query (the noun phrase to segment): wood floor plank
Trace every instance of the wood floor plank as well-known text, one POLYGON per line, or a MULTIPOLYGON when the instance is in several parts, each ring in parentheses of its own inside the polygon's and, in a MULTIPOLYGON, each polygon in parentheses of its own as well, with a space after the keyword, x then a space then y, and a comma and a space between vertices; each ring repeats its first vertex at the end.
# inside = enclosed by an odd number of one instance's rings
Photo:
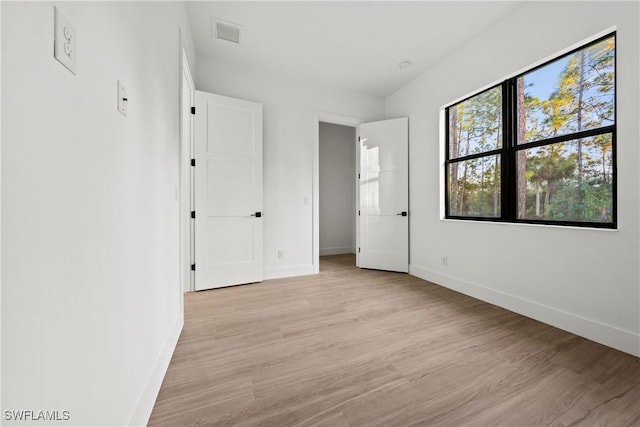
POLYGON ((321 274, 267 281, 263 283, 185 294, 185 324, 150 419, 149 426, 331 426, 335 427, 412 426, 640 426, 640 359, 406 274, 356 269, 352 254, 321 257, 321 274))
POLYGON ((188 393, 198 394, 198 399, 185 399, 183 393, 160 393, 150 420, 149 425, 207 425, 216 419, 217 414, 221 414, 233 408, 245 407, 254 402, 252 382, 251 377, 240 377, 224 383, 210 383, 206 385, 199 384, 188 393))
POLYGON ((640 385, 636 384, 628 388, 628 384, 621 384, 618 379, 592 388, 579 400, 577 404, 559 418, 554 425, 561 426, 635 426, 640 425, 640 385))

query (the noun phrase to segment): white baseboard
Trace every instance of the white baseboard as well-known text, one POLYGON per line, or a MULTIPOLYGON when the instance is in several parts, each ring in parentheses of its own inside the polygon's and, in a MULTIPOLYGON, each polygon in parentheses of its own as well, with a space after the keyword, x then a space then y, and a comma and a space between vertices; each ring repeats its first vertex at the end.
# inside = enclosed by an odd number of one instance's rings
POLYGON ((276 268, 265 269, 264 274, 264 280, 290 277, 297 276, 309 275, 314 274, 313 265, 301 265, 297 266, 276 268))
POLYGON ((331 255, 346 254, 355 253, 355 248, 354 248, 350 246, 347 246, 343 247, 338 247, 320 248, 319 250, 319 254, 320 256, 331 255))
POLYGON ((639 334, 539 303, 449 275, 416 265, 410 265, 410 274, 420 278, 478 299, 504 308, 511 311, 542 322, 627 353, 640 357, 640 334, 639 334))
POLYGON ((129 426, 146 426, 148 422, 164 378, 184 324, 184 318, 181 311, 176 318, 150 376, 130 419, 129 426))

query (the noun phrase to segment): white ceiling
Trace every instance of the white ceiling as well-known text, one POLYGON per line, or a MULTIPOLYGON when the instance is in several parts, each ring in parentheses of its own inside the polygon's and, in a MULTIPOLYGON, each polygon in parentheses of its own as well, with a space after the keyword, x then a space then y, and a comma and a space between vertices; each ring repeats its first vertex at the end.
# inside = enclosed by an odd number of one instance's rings
POLYGON ((186 2, 197 54, 227 62, 265 70, 325 86, 345 88, 378 96, 387 96, 455 49, 515 9, 519 3, 514 1, 443 1, 381 2, 377 1, 335 2, 268 2, 211 1, 207 2, 186 2), (240 45, 213 39, 212 34, 212 17, 243 25, 240 45), (407 70, 400 70, 397 64, 408 59, 412 64, 407 70))

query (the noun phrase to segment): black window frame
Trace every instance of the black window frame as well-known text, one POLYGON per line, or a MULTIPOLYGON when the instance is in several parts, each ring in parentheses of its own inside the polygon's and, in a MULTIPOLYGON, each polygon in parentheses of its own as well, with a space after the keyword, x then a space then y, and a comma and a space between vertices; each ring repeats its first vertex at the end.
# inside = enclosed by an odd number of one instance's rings
POLYGON ((544 225, 594 228, 617 229, 617 116, 618 112, 617 103, 617 45, 616 30, 562 54, 509 78, 448 105, 444 108, 445 144, 445 219, 464 220, 487 222, 535 224, 544 225), (614 124, 519 144, 517 140, 518 124, 516 88, 518 79, 553 62, 587 48, 611 37, 614 39, 614 71, 613 94, 614 124), (612 180, 612 222, 597 222, 518 218, 517 213, 518 196, 517 191, 517 153, 520 151, 604 134, 611 134, 612 143, 611 152, 612 162, 611 166, 612 180), (450 108, 496 88, 502 87, 502 147, 484 152, 458 157, 454 159, 450 159, 450 108), (450 164, 494 155, 500 155, 500 216, 484 216, 450 215, 450 164))

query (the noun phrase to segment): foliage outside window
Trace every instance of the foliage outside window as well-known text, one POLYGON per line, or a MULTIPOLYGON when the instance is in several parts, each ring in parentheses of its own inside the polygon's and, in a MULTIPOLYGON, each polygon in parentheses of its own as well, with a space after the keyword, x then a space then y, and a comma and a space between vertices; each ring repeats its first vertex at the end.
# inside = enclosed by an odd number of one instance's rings
POLYGON ((616 228, 615 121, 615 34, 611 34, 446 108, 446 218, 452 218, 616 228))

